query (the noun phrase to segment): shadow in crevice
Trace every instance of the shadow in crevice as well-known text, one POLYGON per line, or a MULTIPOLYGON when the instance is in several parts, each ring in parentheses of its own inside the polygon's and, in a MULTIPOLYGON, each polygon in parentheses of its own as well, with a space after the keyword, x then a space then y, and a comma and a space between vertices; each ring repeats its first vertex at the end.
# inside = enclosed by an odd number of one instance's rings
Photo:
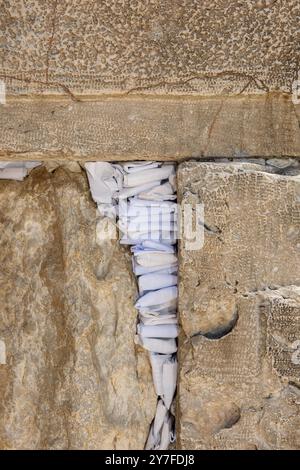
POLYGON ((237 311, 238 310, 236 310, 233 315, 232 319, 226 324, 218 327, 202 335, 208 339, 213 340, 217 340, 225 336, 231 332, 236 325, 239 317, 237 311))

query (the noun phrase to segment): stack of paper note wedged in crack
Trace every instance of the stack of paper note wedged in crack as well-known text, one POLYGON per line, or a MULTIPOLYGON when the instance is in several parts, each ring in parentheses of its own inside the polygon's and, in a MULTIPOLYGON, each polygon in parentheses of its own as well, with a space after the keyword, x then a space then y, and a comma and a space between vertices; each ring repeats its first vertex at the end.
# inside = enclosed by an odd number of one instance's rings
POLYGON ((40 165, 40 162, 34 162, 28 161, 18 162, 14 161, 8 162, 9 161, 0 162, 0 179, 11 179, 21 181, 25 178, 30 170, 40 165))
POLYGON ((120 164, 111 164, 103 162, 86 163, 86 167, 92 195, 102 215, 114 218, 118 217, 118 224, 121 234, 120 242, 131 246, 133 271, 137 277, 139 296, 135 305, 139 312, 136 341, 148 351, 152 368, 154 385, 158 398, 157 410, 150 431, 145 449, 165 450, 175 438, 173 400, 176 388, 177 372, 177 360, 176 356, 178 331, 177 320, 177 273, 178 263, 176 250, 177 232, 177 215, 175 166, 169 163, 149 162, 132 162, 120 164))

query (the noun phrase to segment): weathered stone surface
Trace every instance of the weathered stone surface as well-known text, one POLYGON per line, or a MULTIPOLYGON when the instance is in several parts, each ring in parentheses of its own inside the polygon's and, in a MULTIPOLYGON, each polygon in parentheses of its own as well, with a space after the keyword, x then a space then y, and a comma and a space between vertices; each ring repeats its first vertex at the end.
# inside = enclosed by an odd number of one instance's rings
POLYGON ((155 0, 124 2, 120 0, 95 2, 71 0, 65 2, 40 0, 25 3, 20 0, 3 0, 1 4, 0 77, 5 77, 10 92, 71 92, 76 93, 119 92, 182 93, 221 94, 275 90, 290 91, 298 70, 299 60, 298 30, 300 11, 298 0, 275 1, 247 0, 240 2, 224 0, 167 0, 163 2, 155 0))
POLYGON ((182 333, 180 344, 179 411, 179 443, 183 448, 218 449, 291 449, 300 448, 299 426, 300 422, 299 392, 300 362, 299 354, 300 326, 300 279, 299 275, 300 247, 300 209, 299 205, 300 185, 299 176, 286 176, 267 173, 264 166, 252 164, 231 164, 188 163, 180 165, 178 173, 179 199, 185 203, 204 203, 205 217, 205 243, 200 251, 187 251, 183 240, 180 249, 180 272, 179 305, 182 333))
POLYGON ((143 448, 155 409, 156 402, 147 354, 134 345, 136 313, 132 306, 137 292, 131 271, 129 254, 114 241, 101 241, 101 226, 96 237, 96 210, 90 196, 84 173, 73 173, 60 168, 51 174, 42 168, 33 171, 24 182, 0 182, 0 305, 0 338, 6 346, 6 365, 0 365, 0 448, 5 449, 130 449, 143 448))
POLYGON ((65 159, 86 160, 124 160, 135 159, 180 160, 185 158, 230 157, 286 157, 300 156, 300 127, 291 98, 278 94, 262 96, 184 99, 180 98, 159 99, 155 98, 108 99, 97 101, 73 102, 69 100, 37 100, 29 101, 8 100, 7 104, 0 107, 0 159, 6 160, 10 158, 16 159, 59 160, 65 159))

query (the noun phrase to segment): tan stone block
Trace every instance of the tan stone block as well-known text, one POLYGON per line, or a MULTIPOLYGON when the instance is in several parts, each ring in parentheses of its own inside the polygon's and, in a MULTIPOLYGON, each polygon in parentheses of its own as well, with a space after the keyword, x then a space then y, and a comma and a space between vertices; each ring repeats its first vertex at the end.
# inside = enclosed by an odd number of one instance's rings
POLYGON ((1 226, 0 249, 0 337, 6 346, 6 365, 0 365, 0 449, 142 449, 155 411, 156 399, 147 353, 134 345, 136 312, 133 306, 136 295, 136 287, 131 270, 129 253, 114 240, 104 246, 96 244, 96 208, 91 199, 86 177, 83 173, 70 172, 60 168, 52 174, 41 168, 33 171, 24 182, 0 181, 0 222, 1 226), (97 277, 99 263, 107 266, 101 278, 97 277))
POLYGON ((205 203, 205 243, 200 251, 188 251, 183 240, 180 246, 180 265, 179 310, 182 327, 179 351, 179 390, 178 403, 179 445, 185 449, 300 449, 299 364, 300 315, 299 246, 299 177, 269 174, 261 165, 243 164, 188 163, 180 165, 178 173, 179 198, 182 203, 205 203))

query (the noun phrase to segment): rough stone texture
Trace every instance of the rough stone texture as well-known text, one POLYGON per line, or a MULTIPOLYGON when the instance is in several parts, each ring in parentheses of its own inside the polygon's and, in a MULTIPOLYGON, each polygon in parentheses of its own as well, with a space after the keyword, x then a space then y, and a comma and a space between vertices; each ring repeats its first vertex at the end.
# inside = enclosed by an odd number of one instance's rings
POLYGON ((185 203, 204 203, 205 243, 200 251, 186 251, 184 239, 180 247, 180 271, 179 306, 182 331, 180 342, 180 367, 178 409, 179 433, 179 446, 186 449, 300 449, 300 353, 300 275, 299 271, 300 253, 300 177, 269 174, 263 166, 252 164, 240 164, 187 163, 179 166, 178 177, 179 199, 185 203))
POLYGON ((0 75, 6 79, 10 92, 67 92, 91 94, 97 92, 137 92, 164 93, 169 91, 179 93, 224 94, 245 92, 265 92, 269 90, 291 91, 292 84, 297 74, 299 62, 299 24, 300 8, 298 0, 246 0, 239 2, 223 0, 164 0, 131 1, 115 0, 92 2, 85 0, 69 0, 64 2, 40 0, 25 3, 21 0, 2 0, 0 4, 1 13, 0 60, 1 67, 0 75))
POLYGON ((300 156, 300 133, 299 122, 291 99, 280 94, 262 96, 184 99, 180 98, 159 99, 155 98, 126 98, 120 99, 112 98, 94 102, 85 101, 73 102, 69 100, 8 100, 7 104, 0 107, 0 159, 6 160, 12 158, 16 159, 59 160, 63 159, 92 160, 121 160, 136 159, 179 160, 185 158, 230 157, 267 157, 300 156))
POLYGON ((24 182, 0 182, 0 338, 6 345, 6 365, 0 365, 0 449, 134 449, 143 447, 155 409, 156 401, 147 355, 134 345, 136 314, 133 304, 136 294, 136 289, 130 266, 130 255, 115 241, 100 241, 106 225, 105 220, 100 221, 96 238, 96 210, 90 196, 85 174, 61 169, 49 174, 45 169, 35 169, 24 182))
POLYGON ((0 159, 99 159, 113 160, 144 159, 174 159, 216 157, 300 156, 299 116, 290 99, 298 77, 300 52, 299 29, 300 5, 298 0, 246 0, 237 2, 230 0, 160 0, 135 1, 112 0, 93 2, 87 0, 47 1, 0 0, 0 78, 6 85, 8 105, 0 107, 0 159), (21 102, 10 100, 19 97, 21 102))

